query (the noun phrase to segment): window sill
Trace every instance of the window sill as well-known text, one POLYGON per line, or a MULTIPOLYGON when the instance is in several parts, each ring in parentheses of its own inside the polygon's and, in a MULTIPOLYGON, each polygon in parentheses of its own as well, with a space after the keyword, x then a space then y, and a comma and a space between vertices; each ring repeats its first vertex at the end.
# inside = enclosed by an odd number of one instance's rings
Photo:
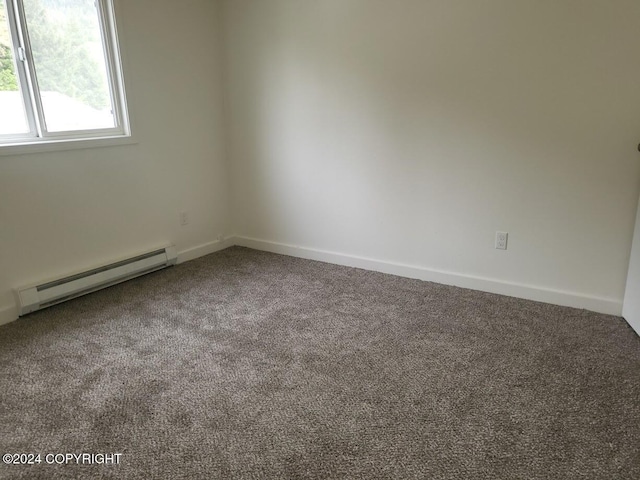
POLYGON ((0 144, 0 156, 4 156, 50 152, 70 150, 96 148, 135 144, 139 142, 131 135, 121 135, 123 136, 101 137, 55 140, 48 140, 21 142, 0 144))

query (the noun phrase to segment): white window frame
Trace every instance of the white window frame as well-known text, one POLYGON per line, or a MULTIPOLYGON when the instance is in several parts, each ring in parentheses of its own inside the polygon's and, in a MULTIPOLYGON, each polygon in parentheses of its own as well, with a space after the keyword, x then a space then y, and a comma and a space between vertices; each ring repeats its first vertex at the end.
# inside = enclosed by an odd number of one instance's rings
POLYGON ((122 65, 118 41, 113 0, 95 0, 102 40, 103 51, 105 58, 109 91, 111 98, 115 127, 111 128, 54 132, 47 132, 41 97, 32 57, 24 8, 22 0, 5 0, 14 58, 15 71, 23 101, 26 117, 30 132, 25 134, 0 134, 0 155, 63 149, 85 148, 132 143, 130 123, 127 108, 122 65))

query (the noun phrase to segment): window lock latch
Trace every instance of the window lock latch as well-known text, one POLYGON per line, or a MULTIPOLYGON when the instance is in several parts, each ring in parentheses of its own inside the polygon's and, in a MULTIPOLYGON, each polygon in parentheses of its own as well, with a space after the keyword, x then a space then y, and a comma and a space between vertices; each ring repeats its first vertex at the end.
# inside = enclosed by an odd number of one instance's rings
POLYGON ((26 52, 24 48, 22 47, 18 47, 17 51, 18 55, 18 59, 23 62, 27 61, 26 60, 26 52))

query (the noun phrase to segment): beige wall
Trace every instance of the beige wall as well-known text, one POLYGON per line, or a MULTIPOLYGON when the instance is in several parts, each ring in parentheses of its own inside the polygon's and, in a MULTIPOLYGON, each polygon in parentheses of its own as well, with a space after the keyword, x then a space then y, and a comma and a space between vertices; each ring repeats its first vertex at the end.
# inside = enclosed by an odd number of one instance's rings
POLYGON ((228 189, 222 137, 221 78, 219 55, 220 19, 217 2, 198 0, 184 2, 148 0, 122 1, 116 3, 122 48, 125 58, 125 74, 134 130, 138 143, 126 146, 0 157, 0 317, 7 319, 14 315, 13 288, 168 243, 175 243, 180 252, 215 240, 217 235, 228 233, 228 189), (189 211, 190 224, 182 228, 179 223, 179 211, 189 211))
POLYGON ((225 74, 228 93, 234 224, 238 235, 268 241, 363 257, 502 284, 523 286, 534 293, 548 291, 615 313, 620 313, 639 187, 640 164, 635 147, 640 137, 640 62, 636 62, 640 37, 640 3, 636 0, 516 0, 322 0, 225 1, 225 74), (500 252, 493 248, 495 230, 509 231, 509 250, 500 252))

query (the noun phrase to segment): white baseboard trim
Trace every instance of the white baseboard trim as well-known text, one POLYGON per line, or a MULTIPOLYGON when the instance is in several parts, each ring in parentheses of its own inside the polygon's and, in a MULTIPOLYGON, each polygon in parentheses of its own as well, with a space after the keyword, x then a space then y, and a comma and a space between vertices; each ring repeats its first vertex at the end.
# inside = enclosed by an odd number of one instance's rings
POLYGON ((203 244, 178 252, 177 263, 178 264, 193 260, 202 256, 210 254, 234 245, 233 240, 234 237, 226 237, 222 239, 203 244))
MULTIPOLYGON (((377 260, 369 258, 298 246, 241 236, 231 236, 218 241, 210 242, 178 252, 178 264, 201 257, 235 245, 302 258, 386 273, 394 275, 439 283, 558 305, 580 308, 606 314, 621 316, 622 310, 622 300, 585 295, 580 293, 557 290, 487 278, 430 269, 424 267, 377 260)), ((0 307, 0 326, 19 319, 16 304, 0 307)))
POLYGON ((15 304, 10 306, 0 307, 0 325, 8 324, 18 319, 18 310, 15 304))
POLYGON ((229 239, 230 244, 297 257, 369 270, 444 284, 547 303, 584 309, 596 312, 620 316, 622 311, 622 300, 585 295, 580 293, 550 289, 541 287, 457 273, 435 270, 419 266, 377 260, 369 258, 275 242, 243 236, 236 236, 229 239))

